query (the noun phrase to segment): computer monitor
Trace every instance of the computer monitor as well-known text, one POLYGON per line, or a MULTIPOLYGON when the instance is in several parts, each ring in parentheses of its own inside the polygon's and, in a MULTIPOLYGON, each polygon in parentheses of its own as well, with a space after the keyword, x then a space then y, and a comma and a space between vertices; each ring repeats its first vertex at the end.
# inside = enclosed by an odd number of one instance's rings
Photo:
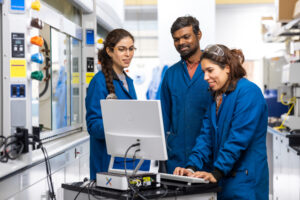
MULTIPOLYGON (((126 150, 133 144, 139 143, 140 145, 132 148, 127 154, 127 158, 133 158, 134 156, 138 159, 157 160, 168 160, 167 154, 164 130, 161 109, 161 105, 159 100, 149 100, 145 101, 141 100, 100 100, 101 105, 103 120, 106 144, 107 148, 107 153, 113 157, 125 157, 126 150), (140 151, 135 151, 140 148, 140 151)), ((109 169, 113 167, 112 161, 109 169)))

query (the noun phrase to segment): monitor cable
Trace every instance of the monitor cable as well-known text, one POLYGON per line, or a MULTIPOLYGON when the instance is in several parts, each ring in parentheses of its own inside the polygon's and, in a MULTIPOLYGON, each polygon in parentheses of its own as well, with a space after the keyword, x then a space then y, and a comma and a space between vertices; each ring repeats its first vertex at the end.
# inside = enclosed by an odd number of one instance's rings
POLYGON ((142 199, 145 200, 149 200, 141 194, 138 189, 139 188, 136 188, 132 185, 130 183, 130 178, 127 172, 127 168, 126 163, 127 159, 127 155, 130 149, 137 146, 141 146, 140 145, 139 141, 138 143, 133 144, 129 147, 128 148, 125 153, 124 165, 125 167, 124 166, 125 170, 125 174, 129 188, 133 191, 132 198, 133 200, 134 198, 134 196, 137 195, 142 199))

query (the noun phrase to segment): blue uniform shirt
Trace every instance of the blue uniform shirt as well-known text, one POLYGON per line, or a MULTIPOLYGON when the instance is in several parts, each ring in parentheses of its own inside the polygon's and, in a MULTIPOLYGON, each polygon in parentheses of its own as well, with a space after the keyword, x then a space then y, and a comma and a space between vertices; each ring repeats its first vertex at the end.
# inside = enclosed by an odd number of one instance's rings
MULTIPOLYGON (((104 132, 100 102, 101 99, 106 99, 108 92, 106 85, 104 74, 100 70, 93 78, 90 83, 88 88, 87 95, 85 100, 86 110, 86 118, 87 128, 90 135, 90 178, 95 181, 96 177, 96 172, 107 172, 108 168, 110 157, 107 153, 104 132)), ((126 80, 128 85, 129 91, 124 88, 122 81, 118 80, 117 76, 115 74, 113 82, 115 88, 115 92, 118 99, 137 99, 132 79, 126 76, 126 80)))
POLYGON ((255 200, 264 200, 268 199, 268 179, 269 181, 266 146, 267 118, 268 120, 267 106, 261 90, 253 83, 242 77, 238 82, 236 88, 231 92, 223 94, 223 98, 222 103, 218 111, 218 115, 216 115, 216 105, 215 101, 211 101, 210 107, 203 121, 203 127, 188 162, 187 166, 193 166, 198 170, 202 171, 204 164, 213 160, 213 166, 224 173, 224 177, 219 181, 222 191, 218 196, 218 200, 244 199, 255 200))
POLYGON ((208 83, 204 79, 204 75, 200 63, 192 79, 190 77, 187 70, 186 62, 182 60, 172 66, 166 71, 161 88, 161 101, 164 124, 164 130, 168 133, 166 137, 168 155, 167 168, 167 173, 173 173, 174 169, 179 166, 184 167, 187 162, 192 149, 195 145, 196 139, 200 132, 202 125, 202 120, 208 106, 209 100, 211 96, 208 90, 208 83))

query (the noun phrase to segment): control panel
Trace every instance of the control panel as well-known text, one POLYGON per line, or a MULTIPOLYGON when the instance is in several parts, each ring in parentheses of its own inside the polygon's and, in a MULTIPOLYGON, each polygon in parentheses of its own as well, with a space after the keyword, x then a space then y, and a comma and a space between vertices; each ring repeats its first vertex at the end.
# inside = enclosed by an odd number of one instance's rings
POLYGON ((25 91, 25 84, 12 84, 11 87, 11 97, 14 98, 24 98, 26 96, 25 93, 26 89, 25 91))
POLYGON ((94 72, 94 58, 92 57, 87 57, 87 72, 94 72))
POLYGON ((23 58, 25 57, 24 42, 24 37, 25 37, 24 33, 11 33, 11 41, 12 57, 17 58, 23 58))

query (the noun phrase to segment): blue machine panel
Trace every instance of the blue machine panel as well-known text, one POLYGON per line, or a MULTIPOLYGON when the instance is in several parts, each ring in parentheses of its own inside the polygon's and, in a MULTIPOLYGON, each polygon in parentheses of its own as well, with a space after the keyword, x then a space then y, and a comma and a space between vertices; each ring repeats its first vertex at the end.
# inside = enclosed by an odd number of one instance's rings
POLYGON ((23 98, 27 95, 25 93, 26 91, 25 84, 12 84, 11 87, 11 97, 14 98, 23 98))
POLYGON ((92 29, 87 29, 86 32, 86 45, 94 45, 95 44, 94 37, 94 30, 92 29))
POLYGON ((25 11, 25 0, 11 0, 11 10, 14 11, 25 11))

